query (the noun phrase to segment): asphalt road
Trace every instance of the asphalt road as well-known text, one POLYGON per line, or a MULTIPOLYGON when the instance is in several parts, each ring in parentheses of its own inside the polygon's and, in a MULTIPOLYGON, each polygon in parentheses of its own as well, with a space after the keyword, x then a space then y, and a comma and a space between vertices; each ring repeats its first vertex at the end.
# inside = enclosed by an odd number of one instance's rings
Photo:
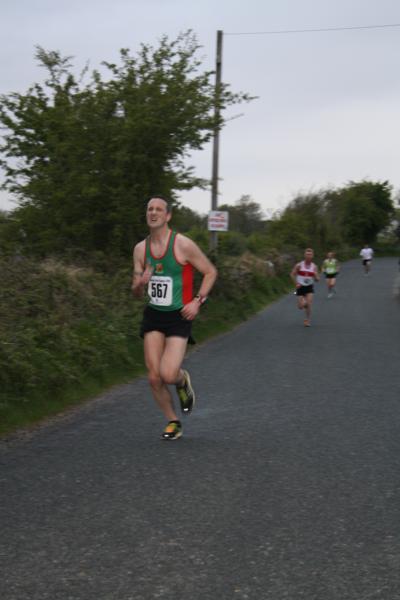
POLYGON ((185 418, 185 436, 175 443, 158 440, 164 422, 155 408, 145 378, 118 387, 80 409, 31 432, 0 443, 1 526, 0 531, 0 596, 2 600, 151 600, 155 599, 226 600, 400 600, 400 301, 393 293, 398 274, 397 259, 375 259, 370 277, 363 276, 359 260, 346 263, 339 278, 337 297, 327 300, 324 281, 317 286, 312 327, 305 329, 291 293, 230 333, 197 347, 186 359, 199 398, 194 413, 185 418))

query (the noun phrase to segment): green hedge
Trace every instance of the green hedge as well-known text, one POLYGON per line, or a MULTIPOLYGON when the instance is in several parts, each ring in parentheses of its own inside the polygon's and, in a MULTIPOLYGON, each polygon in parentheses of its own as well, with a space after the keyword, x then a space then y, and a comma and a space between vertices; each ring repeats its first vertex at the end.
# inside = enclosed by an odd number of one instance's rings
MULTIPOLYGON (((130 289, 131 277, 130 268, 119 269, 112 274, 52 261, 39 262, 23 258, 2 258, 0 262, 1 283, 0 299, 0 432, 4 432, 52 414, 99 392, 114 383, 128 380, 144 371, 142 340, 137 336, 144 303, 133 300, 130 289)), ((274 276, 266 274, 264 261, 247 256, 245 260, 238 258, 227 260, 218 265, 219 277, 214 292, 195 323, 196 339, 200 341, 226 330, 255 312, 289 288, 290 284, 286 271, 274 276)))

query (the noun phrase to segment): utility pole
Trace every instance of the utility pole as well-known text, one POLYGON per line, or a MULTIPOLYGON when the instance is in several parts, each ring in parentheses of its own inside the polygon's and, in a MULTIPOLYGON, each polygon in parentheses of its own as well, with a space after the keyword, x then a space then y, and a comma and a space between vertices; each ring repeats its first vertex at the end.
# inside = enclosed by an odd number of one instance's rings
MULTIPOLYGON (((220 125, 219 127, 220 111, 221 78, 222 72, 222 51, 223 31, 218 29, 217 34, 216 59, 215 97, 214 112, 215 124, 213 136, 212 170, 211 189, 211 210, 217 210, 218 204, 218 196, 219 142, 220 125)), ((216 231, 210 231, 210 251, 216 251, 218 240, 216 231)))

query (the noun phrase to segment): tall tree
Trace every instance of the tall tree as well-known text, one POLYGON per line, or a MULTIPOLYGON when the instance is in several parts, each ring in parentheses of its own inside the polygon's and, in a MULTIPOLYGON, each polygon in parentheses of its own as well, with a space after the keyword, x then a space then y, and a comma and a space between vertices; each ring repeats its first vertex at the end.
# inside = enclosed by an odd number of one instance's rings
POLYGON ((382 182, 371 182, 366 180, 359 182, 351 182, 347 187, 342 189, 340 193, 341 217, 341 222, 345 239, 349 244, 357 246, 362 245, 365 243, 373 244, 379 232, 383 230, 389 223, 394 213, 394 208, 391 196, 391 187, 388 181, 382 182))
MULTIPOLYGON (((16 195, 20 206, 13 214, 20 224, 24 243, 38 253, 60 252, 71 247, 85 251, 98 250, 120 253, 130 252, 132 245, 143 233, 145 204, 149 194, 158 193, 175 197, 178 190, 191 188, 199 184, 192 168, 184 165, 190 150, 201 148, 211 137, 215 124, 214 112, 215 96, 211 71, 202 72, 197 57, 199 46, 193 33, 189 31, 171 42, 164 36, 156 48, 143 44, 135 57, 126 49, 120 50, 120 65, 103 62, 108 79, 96 71, 89 76, 85 71, 79 79, 72 74, 71 58, 37 48, 36 58, 49 74, 43 84, 34 84, 25 95, 16 93, 1 97, 0 122, 7 130, 1 150, 3 155, 1 163, 6 173, 4 188, 16 195)), ((246 94, 233 94, 225 84, 219 96, 221 112, 230 104, 250 99, 246 94)))

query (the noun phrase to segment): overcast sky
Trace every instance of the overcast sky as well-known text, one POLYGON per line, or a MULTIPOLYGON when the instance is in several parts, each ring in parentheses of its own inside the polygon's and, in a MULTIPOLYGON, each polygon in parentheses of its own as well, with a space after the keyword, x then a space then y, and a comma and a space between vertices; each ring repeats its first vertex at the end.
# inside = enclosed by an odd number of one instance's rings
MULTIPOLYGON (((142 42, 156 45, 164 33, 174 40, 180 32, 193 28, 202 47, 205 68, 215 68, 216 30, 223 29, 223 80, 231 85, 233 91, 244 91, 259 97, 252 103, 231 108, 228 116, 242 115, 229 121, 221 135, 220 150, 220 203, 234 204, 243 194, 249 195, 269 214, 283 208, 296 194, 345 185, 352 180, 390 181, 396 191, 400 188, 399 148, 400 132, 400 27, 322 32, 254 35, 261 32, 400 24, 400 1, 396 0, 284 0, 277 2, 259 0, 1 0, 0 11, 0 93, 25 92, 32 83, 43 81, 44 71, 35 64, 34 54, 36 45, 73 56, 77 73, 89 62, 92 70, 104 60, 117 62, 120 48, 127 47, 134 53, 142 42)), ((210 191, 193 190, 180 196, 183 204, 201 213, 206 213, 210 207, 210 191)), ((211 145, 196 153, 188 161, 195 166, 198 176, 211 178, 211 145)), ((0 192, 0 209, 12 208, 9 197, 0 192)))

